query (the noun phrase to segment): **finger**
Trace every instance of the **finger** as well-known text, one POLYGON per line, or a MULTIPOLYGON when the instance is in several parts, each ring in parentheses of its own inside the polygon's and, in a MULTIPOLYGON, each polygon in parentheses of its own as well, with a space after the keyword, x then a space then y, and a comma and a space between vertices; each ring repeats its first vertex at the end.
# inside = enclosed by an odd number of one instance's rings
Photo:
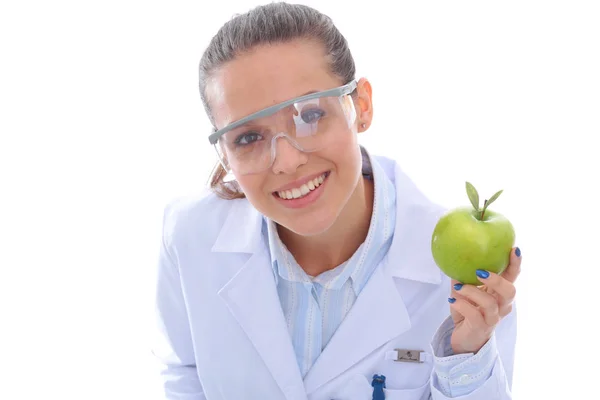
POLYGON ((450 298, 449 300, 451 309, 464 317, 465 320, 472 328, 477 330, 482 329, 486 329, 487 325, 484 320, 482 313, 473 305, 461 298, 450 298))
POLYGON ((460 288, 455 287, 456 293, 459 293, 476 305, 486 324, 490 326, 495 326, 500 321, 498 300, 494 296, 472 285, 464 285, 460 288))
POLYGON ((516 288, 513 283, 504 277, 504 275, 500 275, 487 271, 478 271, 477 275, 479 280, 484 283, 487 288, 489 288, 497 299, 497 304, 501 307, 512 303, 516 295, 516 288))
POLYGON ((509 264, 505 270, 501 275, 507 280, 512 283, 514 283, 519 275, 521 271, 521 264, 522 258, 521 251, 518 246, 511 250, 511 252, 509 260, 509 264))
POLYGON ((453 286, 452 284, 451 296, 458 298, 465 299, 463 300, 467 301, 474 306, 477 307, 477 304, 476 304, 471 300, 464 296, 462 294, 460 290, 462 288, 463 284, 458 281, 454 280, 452 280, 453 286))

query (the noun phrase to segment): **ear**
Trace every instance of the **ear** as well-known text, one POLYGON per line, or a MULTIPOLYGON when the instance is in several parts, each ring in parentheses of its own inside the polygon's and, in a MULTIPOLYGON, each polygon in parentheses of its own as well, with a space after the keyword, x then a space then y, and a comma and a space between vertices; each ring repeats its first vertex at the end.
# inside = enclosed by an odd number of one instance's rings
POLYGON ((367 130, 371 124, 373 116, 372 87, 369 81, 365 78, 361 78, 357 84, 357 100, 356 98, 358 132, 363 132, 367 130))

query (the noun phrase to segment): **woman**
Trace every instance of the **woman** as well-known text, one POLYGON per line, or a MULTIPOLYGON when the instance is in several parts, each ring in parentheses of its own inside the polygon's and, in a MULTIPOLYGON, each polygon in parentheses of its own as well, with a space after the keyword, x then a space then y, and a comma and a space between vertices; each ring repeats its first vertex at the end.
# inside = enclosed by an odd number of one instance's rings
POLYGON ((359 145, 356 136, 369 128, 373 117, 372 91, 368 79, 355 80, 355 65, 346 41, 329 18, 306 6, 277 3, 257 8, 226 23, 209 44, 200 62, 200 93, 215 132, 209 137, 221 160, 211 178, 211 190, 201 196, 173 201, 165 211, 163 241, 160 254, 157 305, 161 337, 153 352, 162 361, 165 393, 168 399, 400 399, 510 399, 517 320, 512 305, 515 294, 514 282, 520 270, 520 250, 513 249, 507 271, 500 276, 480 270, 482 286, 462 285, 444 276, 433 262, 429 246, 434 225, 445 210, 429 201, 392 160, 375 156, 359 145))

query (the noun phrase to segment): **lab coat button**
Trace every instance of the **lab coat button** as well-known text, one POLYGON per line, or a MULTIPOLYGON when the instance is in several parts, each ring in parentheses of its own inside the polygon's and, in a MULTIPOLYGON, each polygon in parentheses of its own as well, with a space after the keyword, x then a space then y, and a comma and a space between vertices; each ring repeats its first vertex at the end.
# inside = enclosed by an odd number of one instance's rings
POLYGON ((461 377, 460 375, 459 382, 464 384, 465 383, 469 380, 470 376, 467 374, 463 374, 461 377))

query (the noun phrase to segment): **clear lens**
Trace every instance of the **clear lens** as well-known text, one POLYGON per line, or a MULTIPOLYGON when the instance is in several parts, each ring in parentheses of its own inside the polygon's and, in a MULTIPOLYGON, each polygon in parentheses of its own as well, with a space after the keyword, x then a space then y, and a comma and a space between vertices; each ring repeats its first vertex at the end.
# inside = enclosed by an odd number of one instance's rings
POLYGON ((311 152, 322 149, 335 140, 339 139, 339 135, 348 135, 351 131, 356 116, 353 102, 349 95, 339 97, 324 97, 295 103, 270 115, 252 120, 225 133, 215 145, 222 163, 227 170, 232 170, 239 174, 249 174, 261 172, 271 167, 276 155, 272 150, 278 139, 287 139, 297 148, 302 151, 311 152))

